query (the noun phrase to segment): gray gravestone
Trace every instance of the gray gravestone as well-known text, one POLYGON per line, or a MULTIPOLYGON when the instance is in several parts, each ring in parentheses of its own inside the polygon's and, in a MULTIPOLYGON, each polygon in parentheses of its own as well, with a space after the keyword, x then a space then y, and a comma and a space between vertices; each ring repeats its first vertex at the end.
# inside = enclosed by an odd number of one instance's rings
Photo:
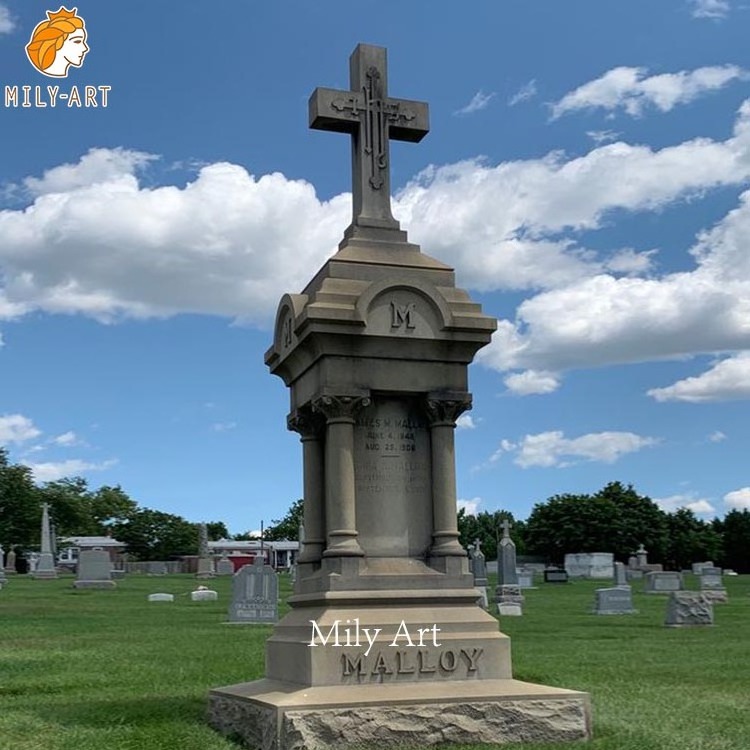
POLYGON ((480 540, 476 539, 470 553, 471 569, 474 576, 474 580, 476 587, 487 587, 487 573, 485 556, 481 550, 480 540))
POLYGON ((595 602, 594 613, 600 615, 630 614, 635 613, 632 601, 632 593, 630 588, 625 586, 620 587, 597 589, 595 593, 595 602))
POLYGON ((220 576, 234 575, 234 566, 232 562, 227 555, 223 555, 218 561, 216 567, 216 574, 220 576))
POLYGON ((1 544, 0 546, 0 585, 6 581, 4 558, 5 560, 5 554, 1 544))
POLYGON ((518 584, 520 589, 532 589, 536 588, 534 585, 534 571, 530 569, 522 568, 517 569, 518 584))
POLYGON ((612 577, 613 563, 613 553, 594 552, 596 553, 585 553, 565 554, 564 567, 570 578, 599 579, 608 579, 612 577))
POLYGON ((11 545, 6 557, 5 569, 5 573, 9 575, 13 575, 17 573, 16 568, 16 564, 17 556, 14 550, 11 545))
POLYGON ((498 585, 518 585, 518 581, 516 555, 516 548, 510 536, 510 524, 506 518, 503 522, 503 536, 498 545, 498 585))
POLYGON ((147 564, 147 575, 166 575, 168 571, 167 567, 167 563, 163 561, 149 561, 147 564))
POLYGON ((618 587, 627 586, 627 572, 624 564, 620 562, 614 562, 614 571, 615 586, 618 587))
POLYGON ((232 599, 229 609, 229 622, 236 623, 275 623, 278 618, 278 578, 273 568, 268 565, 264 565, 261 558, 257 558, 254 564, 244 566, 234 574, 232 581, 232 599))
POLYGON ((41 552, 36 562, 32 577, 36 579, 53 579, 58 577, 52 550, 52 538, 49 515, 49 507, 47 503, 42 503, 41 540, 41 552))
POLYGON ((638 567, 643 567, 648 565, 648 554, 643 544, 641 544, 636 552, 638 567))
POLYGON ((147 596, 148 602, 174 602, 174 595, 169 593, 154 593, 147 596))
POLYGON ((214 577, 214 566, 212 557, 210 555, 208 544, 208 535, 206 523, 199 523, 199 530, 198 569, 196 574, 196 578, 205 579, 214 577))
POLYGON ((202 586, 191 592, 191 600, 195 602, 212 601, 216 601, 218 598, 218 593, 214 590, 202 586))
POLYGON ((645 581, 644 592, 650 594, 659 594, 680 591, 684 589, 682 574, 675 571, 669 571, 659 572, 650 572, 645 574, 645 581))
POLYGON ((554 567, 549 567, 544 569, 544 583, 568 583, 569 579, 567 571, 554 567))
POLYGON ((412 245, 391 212, 389 186, 389 138, 418 142, 428 130, 427 104, 388 97, 385 49, 360 44, 350 59, 350 90, 316 89, 309 102, 310 126, 352 135, 353 215, 339 248, 304 288, 281 298, 266 364, 290 388, 289 428, 300 433, 303 449, 305 542, 289 613, 277 624, 266 644, 265 680, 210 691, 210 723, 224 733, 258 739, 265 749, 288 750, 303 738, 307 748, 335 744, 402 747, 401 717, 427 743, 489 741, 501 734, 508 743, 542 731, 546 740, 588 738, 588 695, 512 681, 509 641, 498 631, 497 620, 476 605, 476 591, 456 523, 455 428, 458 417, 471 406, 466 369, 478 350, 489 342, 497 324, 455 284, 454 271, 412 245), (390 647, 402 622, 406 629, 439 627, 443 640, 433 639, 416 650, 390 647), (316 635, 317 622, 326 634, 347 628, 355 643, 339 649, 316 635), (541 718, 536 707, 547 695, 558 710, 541 718), (471 716, 470 728, 462 728, 463 716, 471 716), (365 628, 374 642, 360 641, 365 628), (394 697, 380 691, 390 683, 394 697))
POLYGON ((99 549, 83 550, 79 553, 77 567, 77 578, 73 584, 75 588, 85 588, 108 589, 116 588, 117 584, 112 579, 112 563, 108 551, 99 549))
POLYGON ((701 626, 713 625, 714 620, 712 603, 700 592, 686 591, 672 592, 668 601, 665 622, 665 626, 676 627, 701 626))

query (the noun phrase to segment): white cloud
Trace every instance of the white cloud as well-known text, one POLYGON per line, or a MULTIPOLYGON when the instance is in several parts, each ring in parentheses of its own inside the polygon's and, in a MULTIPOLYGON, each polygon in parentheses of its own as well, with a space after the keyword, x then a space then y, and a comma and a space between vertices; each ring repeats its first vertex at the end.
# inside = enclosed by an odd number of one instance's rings
POLYGON ((729 0, 689 0, 692 7, 692 15, 697 18, 705 18, 720 19, 724 18, 729 14, 730 8, 729 0))
POLYGON ((80 442, 74 432, 69 431, 54 438, 50 441, 60 446, 71 446, 76 445, 80 442))
POLYGON ((474 420, 470 414, 463 414, 456 420, 456 427, 459 429, 475 429, 479 420, 474 420))
POLYGON ((616 140, 621 134, 618 132, 611 130, 593 130, 591 131, 586 131, 586 135, 592 139, 597 146, 616 140))
POLYGON ((77 459, 71 459, 65 461, 57 462, 27 463, 33 474, 35 481, 41 483, 55 481, 67 477, 77 476, 83 474, 93 471, 101 471, 110 468, 116 464, 117 460, 109 460, 99 463, 92 463, 77 459))
POLYGON ((456 502, 459 510, 463 508, 465 511, 466 515, 476 515, 479 507, 482 501, 480 497, 476 497, 469 500, 460 499, 456 502))
POLYGON ((212 431, 217 432, 224 432, 232 430, 237 427, 237 422, 219 422, 211 425, 212 431))
POLYGON ((717 430, 709 435, 708 438, 709 441, 715 443, 721 442, 727 439, 727 435, 721 431, 717 430))
POLYGON ((686 378, 666 387, 650 389, 647 393, 658 401, 684 401, 694 403, 699 403, 745 399, 750 399, 750 352, 745 352, 722 360, 713 365, 710 369, 698 376, 686 378))
POLYGON ((600 108, 610 112, 621 109, 631 116, 640 116, 647 107, 653 106, 663 112, 669 111, 679 104, 686 104, 708 92, 720 89, 733 81, 747 79, 749 73, 735 65, 725 65, 698 68, 694 70, 648 76, 646 68, 620 67, 609 70, 599 78, 586 83, 566 95, 558 102, 552 105, 552 118, 556 119, 563 115, 576 110, 600 108))
POLYGON ((485 109, 495 95, 494 93, 484 94, 481 90, 476 93, 468 104, 462 108, 454 112, 455 115, 467 115, 485 109))
POLYGON ((750 487, 743 487, 743 488, 727 493, 723 499, 725 504, 731 509, 743 510, 746 509, 750 510, 750 487))
POLYGON ((526 435, 516 444, 504 439, 499 449, 490 460, 494 461, 504 452, 516 452, 514 462, 523 468, 536 467, 566 467, 580 460, 613 463, 623 456, 657 444, 658 440, 654 438, 641 436, 628 432, 611 432, 591 433, 570 439, 565 437, 563 431, 550 431, 532 435, 526 435))
POLYGON ((696 514, 705 514, 714 513, 716 509, 709 500, 702 498, 697 498, 691 494, 676 494, 663 498, 653 498, 654 501, 664 512, 671 513, 681 508, 686 508, 696 514))
POLYGON ((509 375, 504 379, 504 383, 509 391, 519 395, 544 394, 550 393, 556 390, 559 386, 559 378, 556 374, 545 371, 526 370, 526 371, 509 375))
POLYGON ((0 416, 0 445, 7 445, 12 443, 19 444, 35 438, 41 435, 41 431, 33 424, 32 420, 19 414, 8 415, 0 416))
POLYGON ((15 24, 7 7, 0 5, 0 34, 6 33, 10 33, 15 29, 15 24))
POLYGON ((532 79, 521 87, 508 101, 508 106, 514 106, 522 102, 529 100, 534 97, 537 93, 536 80, 532 79))

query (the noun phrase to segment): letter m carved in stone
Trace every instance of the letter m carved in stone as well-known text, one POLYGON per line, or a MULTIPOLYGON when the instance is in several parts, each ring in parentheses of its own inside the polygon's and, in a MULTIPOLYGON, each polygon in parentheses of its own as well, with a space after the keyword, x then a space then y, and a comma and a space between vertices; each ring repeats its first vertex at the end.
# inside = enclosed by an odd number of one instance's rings
POLYGON ((413 302, 402 305, 393 300, 390 302, 391 310, 391 328, 400 328, 404 326, 408 329, 413 329, 417 326, 414 321, 414 314, 417 304, 413 302))

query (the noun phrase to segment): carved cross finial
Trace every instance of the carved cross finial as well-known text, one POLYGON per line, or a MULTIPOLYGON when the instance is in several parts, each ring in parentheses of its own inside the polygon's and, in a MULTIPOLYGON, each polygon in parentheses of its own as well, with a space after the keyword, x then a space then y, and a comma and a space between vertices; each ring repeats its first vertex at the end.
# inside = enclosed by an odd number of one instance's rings
POLYGON ((502 523, 503 533, 503 538, 510 538, 510 531, 511 525, 507 518, 505 519, 504 519, 502 523))
POLYGON ((387 68, 385 48, 359 44, 350 57, 350 91, 316 88, 309 101, 309 122, 311 128, 352 134, 353 216, 351 230, 360 234, 373 230, 399 230, 399 224, 392 215, 390 201, 389 139, 419 142, 429 130, 427 103, 390 98, 387 94, 387 68))

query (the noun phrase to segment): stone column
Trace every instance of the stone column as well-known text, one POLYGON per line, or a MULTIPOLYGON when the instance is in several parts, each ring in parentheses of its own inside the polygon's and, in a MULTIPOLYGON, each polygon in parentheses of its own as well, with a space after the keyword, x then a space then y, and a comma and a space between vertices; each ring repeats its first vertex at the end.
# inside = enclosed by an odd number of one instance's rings
POLYGON ((325 479, 323 445, 322 440, 325 420, 322 414, 313 411, 309 406, 295 411, 287 417, 287 428, 300 434, 303 448, 303 469, 304 485, 303 498, 304 540, 300 538, 300 550, 297 562, 302 564, 320 562, 326 542, 325 531, 325 498, 324 493, 325 479))
POLYGON ((41 544, 41 552, 35 569, 33 575, 34 578, 57 578, 57 573, 54 556, 52 552, 52 535, 50 526, 49 507, 48 503, 42 503, 41 544))
POLYGON ((370 398, 363 396, 339 396, 325 395, 313 401, 313 408, 326 416, 325 468, 325 512, 327 529, 327 547, 323 553, 323 557, 348 557, 365 555, 357 540, 355 484, 353 445, 355 415, 358 410, 370 404, 370 398))
POLYGON ((471 395, 467 393, 430 393, 427 398, 425 405, 430 424, 433 504, 433 543, 430 553, 431 557, 459 556, 466 557, 466 553, 458 541, 455 460, 454 434, 456 419, 465 411, 471 408, 471 395))

